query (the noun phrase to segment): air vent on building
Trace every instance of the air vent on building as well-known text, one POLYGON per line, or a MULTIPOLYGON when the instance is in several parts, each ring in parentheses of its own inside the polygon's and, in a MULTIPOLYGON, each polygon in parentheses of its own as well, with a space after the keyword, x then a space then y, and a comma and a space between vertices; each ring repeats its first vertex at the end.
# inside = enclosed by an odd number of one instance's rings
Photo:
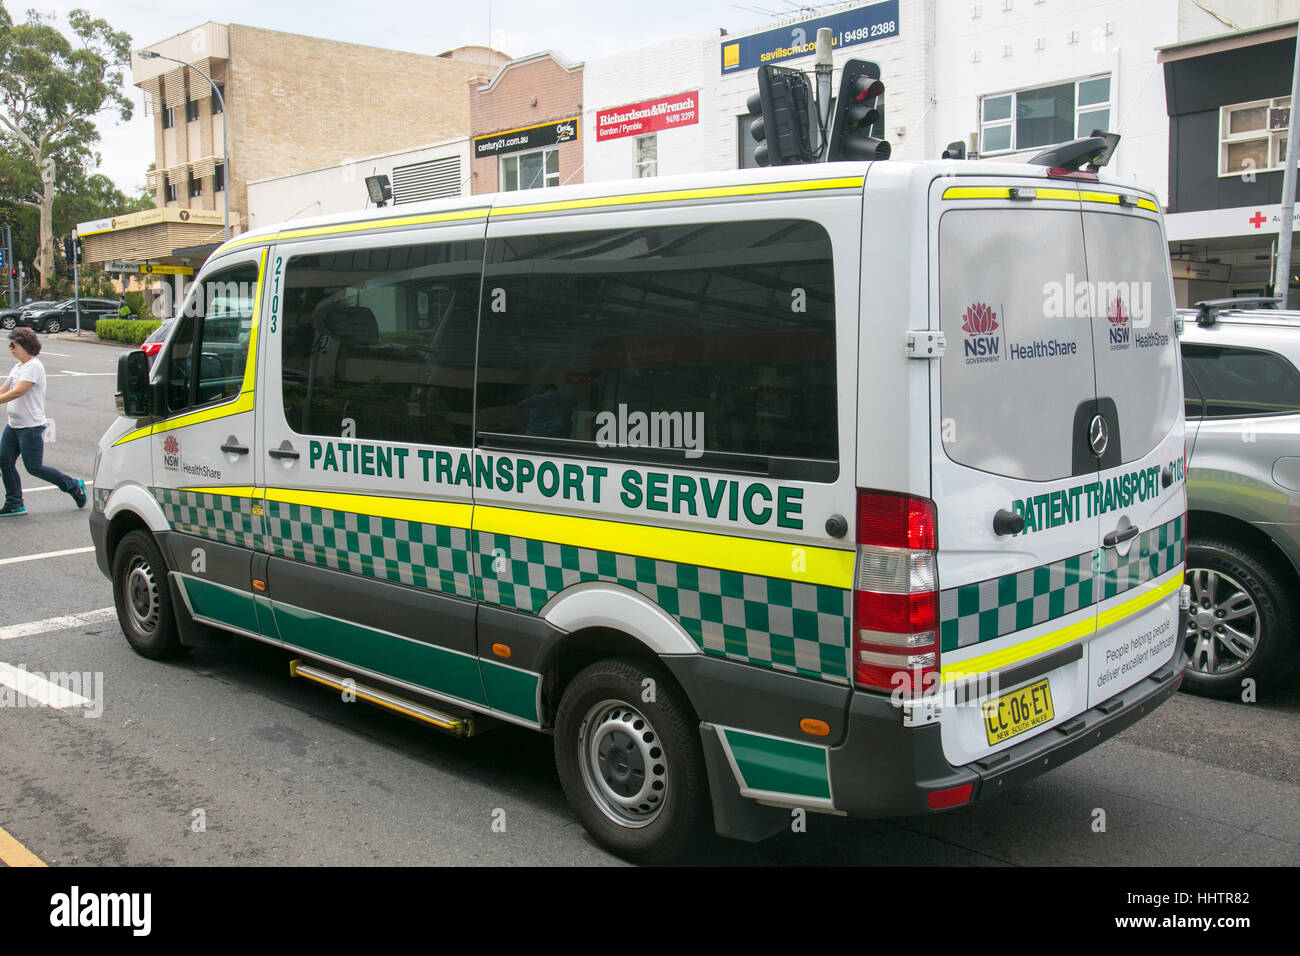
POLYGON ((460 157, 454 156, 393 168, 391 181, 394 205, 439 198, 460 196, 462 179, 460 157))

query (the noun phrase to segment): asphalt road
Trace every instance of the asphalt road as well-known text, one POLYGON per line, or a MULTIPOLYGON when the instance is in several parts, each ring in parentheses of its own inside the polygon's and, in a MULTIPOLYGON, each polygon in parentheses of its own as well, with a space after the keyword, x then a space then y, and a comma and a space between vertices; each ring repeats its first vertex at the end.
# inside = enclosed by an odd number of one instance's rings
MULTIPOLYGON (((87 553, 0 564, 0 662, 36 672, 86 672, 103 680, 90 709, 0 706, 0 827, 51 865, 247 864, 362 865, 372 864, 553 865, 620 863, 589 840, 562 798, 548 737, 510 726, 464 742, 288 676, 286 653, 241 639, 167 663, 150 662, 131 653, 110 613, 23 629, 19 625, 109 608, 112 590, 87 553)), ((1300 677, 1293 677, 1252 704, 1222 703, 1180 694, 1143 721, 1088 754, 994 800, 929 818, 864 821, 809 815, 805 833, 790 832, 756 846, 711 839, 693 861, 714 864, 1081 864, 1145 866, 1221 864, 1251 867, 1300 863, 1300 677)), ((87 475, 96 439, 113 418, 115 348, 55 339, 47 342, 48 408, 57 428, 45 460, 72 475, 87 475)), ((26 478, 28 516, 0 522, 0 560, 90 546, 86 515, 68 497, 26 478)))

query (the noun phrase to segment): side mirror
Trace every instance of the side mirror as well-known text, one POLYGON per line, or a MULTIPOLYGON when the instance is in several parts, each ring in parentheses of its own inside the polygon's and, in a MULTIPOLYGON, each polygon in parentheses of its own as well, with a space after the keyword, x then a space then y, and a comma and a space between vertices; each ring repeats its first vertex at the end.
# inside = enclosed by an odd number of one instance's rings
POLYGON ((133 350, 122 354, 119 358, 117 374, 117 390, 115 398, 117 410, 120 415, 131 418, 141 418, 150 414, 149 371, 149 358, 143 350, 133 350))

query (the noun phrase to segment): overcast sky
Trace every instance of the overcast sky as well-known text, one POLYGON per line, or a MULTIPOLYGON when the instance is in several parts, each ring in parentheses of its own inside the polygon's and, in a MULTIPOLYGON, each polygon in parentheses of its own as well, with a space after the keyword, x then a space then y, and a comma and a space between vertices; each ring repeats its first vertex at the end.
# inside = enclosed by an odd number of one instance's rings
MULTIPOLYGON (((573 61, 588 60, 722 27, 736 35, 808 9, 834 5, 815 0, 802 5, 794 0, 595 0, 378 0, 367 4, 353 0, 224 0, 219 4, 162 3, 156 0, 0 0, 15 19, 22 19, 29 5, 57 15, 59 28, 66 31, 66 13, 80 6, 130 34, 135 50, 210 20, 245 25, 433 55, 461 45, 489 45, 515 58, 550 48, 573 61)), ((154 160, 151 126, 143 111, 143 92, 129 84, 126 91, 136 105, 134 118, 126 124, 113 117, 100 117, 102 171, 128 193, 143 185, 145 168, 154 160)))

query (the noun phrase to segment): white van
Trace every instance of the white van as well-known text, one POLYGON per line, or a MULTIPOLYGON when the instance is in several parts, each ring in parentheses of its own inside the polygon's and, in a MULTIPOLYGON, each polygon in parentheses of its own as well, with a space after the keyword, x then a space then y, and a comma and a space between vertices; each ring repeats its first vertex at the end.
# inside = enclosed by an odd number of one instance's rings
POLYGON ((559 778, 578 817, 600 843, 635 860, 671 859, 707 821, 724 835, 754 840, 790 825, 793 811, 893 817, 963 806, 1070 759, 1131 724, 1178 689, 1185 526, 1184 433, 1170 266, 1155 196, 1090 174, 1003 163, 887 163, 789 167, 475 197, 284 225, 239 236, 213 254, 152 372, 142 352, 123 356, 118 399, 124 414, 101 440, 91 531, 129 643, 150 658, 239 633, 286 649, 295 674, 466 736, 506 721, 554 734, 559 778))

